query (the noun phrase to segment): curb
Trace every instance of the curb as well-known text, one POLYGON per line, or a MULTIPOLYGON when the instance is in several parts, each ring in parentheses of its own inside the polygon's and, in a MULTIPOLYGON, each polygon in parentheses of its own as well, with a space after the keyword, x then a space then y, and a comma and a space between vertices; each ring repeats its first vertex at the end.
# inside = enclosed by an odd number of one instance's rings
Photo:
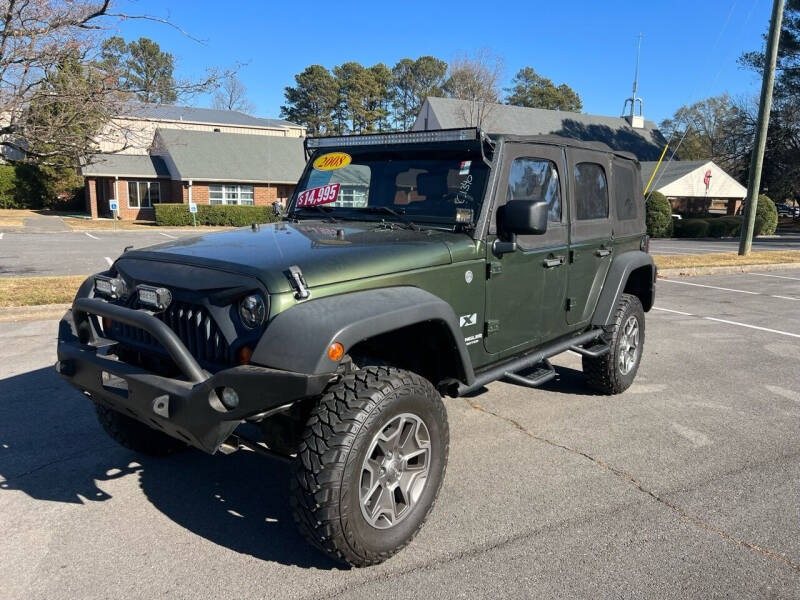
POLYGON ((0 322, 11 322, 41 320, 60 319, 63 315, 71 306, 71 304, 48 304, 41 305, 10 307, 0 308, 0 322))
POLYGON ((658 269, 658 275, 666 277, 670 276, 685 277, 714 274, 728 274, 743 273, 757 271, 775 271, 796 269, 800 269, 800 263, 795 262, 791 263, 779 263, 755 264, 732 266, 670 268, 658 269))

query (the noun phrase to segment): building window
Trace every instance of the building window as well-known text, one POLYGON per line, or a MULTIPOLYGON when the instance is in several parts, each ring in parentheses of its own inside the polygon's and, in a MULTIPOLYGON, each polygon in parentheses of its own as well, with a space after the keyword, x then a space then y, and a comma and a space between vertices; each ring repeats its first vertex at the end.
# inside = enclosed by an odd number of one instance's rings
POLYGON ((254 189, 252 185, 209 184, 209 202, 213 205, 254 205, 254 189))
POLYGON ((606 173, 601 164, 585 162, 576 165, 574 169, 577 220, 583 220, 604 219, 608 217, 608 208, 609 204, 606 173))
POLYGON ((560 185, 556 166, 551 160, 531 158, 517 158, 512 163, 509 175, 509 180, 506 197, 506 202, 518 199, 544 201, 548 202, 548 221, 558 223, 562 220, 560 185))
POLYGON ((159 182, 136 181, 128 181, 128 208, 150 208, 154 204, 160 202, 160 186, 159 182))

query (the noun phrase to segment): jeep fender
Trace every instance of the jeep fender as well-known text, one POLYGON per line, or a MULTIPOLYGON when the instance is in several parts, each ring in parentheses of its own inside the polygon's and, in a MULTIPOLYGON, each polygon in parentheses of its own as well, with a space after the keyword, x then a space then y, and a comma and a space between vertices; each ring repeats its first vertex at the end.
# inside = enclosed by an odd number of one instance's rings
POLYGON ((354 292, 322 298, 301 303, 280 313, 271 321, 253 353, 251 362, 273 368, 310 374, 335 373, 339 364, 328 357, 327 348, 336 341, 343 345, 345 354, 355 345, 372 337, 413 325, 428 322, 441 322, 450 334, 450 347, 441 348, 443 352, 450 351, 457 354, 462 373, 452 375, 468 384, 474 380, 474 372, 455 313, 450 305, 440 298, 424 290, 409 286, 402 286, 354 292))
POLYGON ((592 325, 603 326, 610 325, 613 319, 614 311, 620 295, 625 291, 632 273, 638 269, 644 268, 646 276, 634 293, 640 297, 645 311, 649 311, 653 305, 655 296, 656 267, 650 254, 638 250, 623 253, 614 259, 607 275, 602 291, 598 300, 592 321, 592 325))

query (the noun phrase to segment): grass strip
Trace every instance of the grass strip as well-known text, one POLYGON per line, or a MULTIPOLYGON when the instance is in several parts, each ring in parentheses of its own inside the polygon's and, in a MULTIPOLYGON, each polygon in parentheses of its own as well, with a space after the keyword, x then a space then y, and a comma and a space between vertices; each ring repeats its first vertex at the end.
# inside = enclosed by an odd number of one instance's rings
POLYGON ((787 251, 756 251, 747 256, 740 256, 734 252, 698 254, 694 255, 653 255, 654 261, 659 268, 681 268, 704 267, 772 264, 800 262, 800 250, 789 250, 787 251))
POLYGON ((86 279, 87 275, 77 275, 73 276, 32 277, 16 278, 0 278, 0 307, 25 306, 72 302, 81 283, 86 279))

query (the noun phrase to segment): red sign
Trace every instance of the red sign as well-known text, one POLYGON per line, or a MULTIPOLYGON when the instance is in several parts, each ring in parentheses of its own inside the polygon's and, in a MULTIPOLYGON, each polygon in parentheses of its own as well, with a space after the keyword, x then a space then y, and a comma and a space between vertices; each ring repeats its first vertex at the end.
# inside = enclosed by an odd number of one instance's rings
POLYGON ((301 207, 332 203, 336 201, 338 196, 340 186, 339 182, 319 187, 309 189, 302 192, 298 195, 296 206, 301 207))
POLYGON ((706 190, 706 192, 708 192, 712 176, 711 171, 712 170, 707 170, 704 176, 704 182, 706 190))

